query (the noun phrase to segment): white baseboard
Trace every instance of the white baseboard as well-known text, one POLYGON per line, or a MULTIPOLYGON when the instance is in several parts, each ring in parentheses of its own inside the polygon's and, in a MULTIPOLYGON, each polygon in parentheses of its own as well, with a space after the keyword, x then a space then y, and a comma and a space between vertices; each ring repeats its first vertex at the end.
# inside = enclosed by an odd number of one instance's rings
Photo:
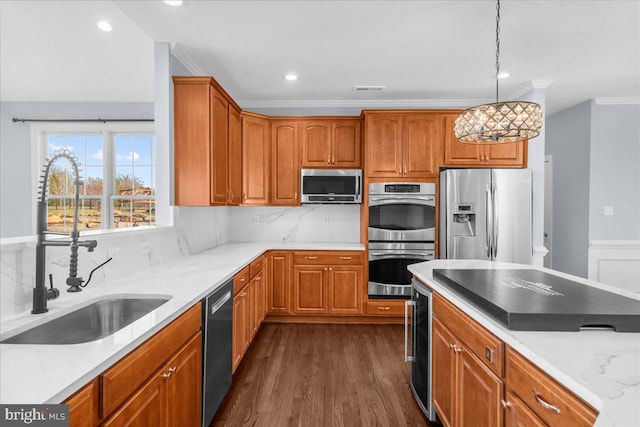
POLYGON ((591 240, 589 243, 588 260, 588 279, 619 287, 634 292, 640 292, 640 241, 636 240, 591 240))

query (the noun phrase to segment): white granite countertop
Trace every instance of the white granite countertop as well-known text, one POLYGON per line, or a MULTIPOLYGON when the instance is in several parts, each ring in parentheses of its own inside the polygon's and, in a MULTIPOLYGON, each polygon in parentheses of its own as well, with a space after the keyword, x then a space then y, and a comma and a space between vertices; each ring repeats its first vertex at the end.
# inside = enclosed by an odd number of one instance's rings
POLYGON ((611 331, 550 332, 509 330, 445 285, 433 278, 431 270, 441 268, 480 269, 496 269, 533 268, 591 286, 640 300, 640 295, 552 270, 525 265, 471 260, 437 260, 408 266, 409 270, 423 282, 454 304, 510 346, 519 352, 544 371, 584 400, 600 412, 595 426, 640 427, 640 333, 618 333, 611 331))
POLYGON ((99 286, 86 288, 72 298, 48 301, 49 313, 34 316, 28 312, 6 320, 0 324, 0 335, 2 339, 67 313, 105 296, 169 296, 170 300, 155 310, 112 335, 93 342, 69 345, 44 345, 0 344, 0 404, 59 403, 68 397, 225 282, 258 256, 270 249, 297 250, 364 250, 364 246, 356 243, 347 244, 333 243, 244 243, 224 245, 211 250, 151 269, 99 286))

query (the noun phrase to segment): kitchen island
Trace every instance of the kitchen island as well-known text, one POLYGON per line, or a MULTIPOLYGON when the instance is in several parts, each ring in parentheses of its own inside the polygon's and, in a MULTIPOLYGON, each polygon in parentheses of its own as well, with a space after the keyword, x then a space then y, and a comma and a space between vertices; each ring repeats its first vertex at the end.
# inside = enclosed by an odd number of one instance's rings
POLYGON ((434 279, 433 269, 534 269, 578 282, 583 285, 593 287, 638 300, 640 296, 609 286, 546 269, 523 265, 471 260, 437 260, 409 266, 409 270, 422 282, 526 359, 554 380, 599 412, 595 426, 619 426, 628 427, 640 425, 640 333, 625 333, 606 330, 585 330, 578 332, 551 332, 510 330, 444 281, 434 279))

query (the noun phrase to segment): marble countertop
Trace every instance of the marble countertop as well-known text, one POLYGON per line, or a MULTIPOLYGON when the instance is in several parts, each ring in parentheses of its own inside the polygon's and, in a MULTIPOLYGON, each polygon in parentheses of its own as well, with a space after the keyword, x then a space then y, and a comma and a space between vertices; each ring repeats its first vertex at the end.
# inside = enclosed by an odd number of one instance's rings
POLYGON ((295 250, 364 250, 364 246, 356 243, 245 243, 224 245, 196 255, 188 256, 155 268, 141 271, 126 278, 85 289, 71 298, 48 301, 49 313, 34 316, 28 312, 3 321, 0 325, 0 338, 5 338, 72 311, 106 296, 169 296, 170 300, 155 310, 112 335, 93 342, 69 345, 44 345, 0 344, 0 403, 6 404, 49 403, 61 402, 183 313, 229 279, 258 256, 270 249, 295 250))
POLYGON ((618 333, 611 331, 596 330, 575 332, 512 331, 506 328, 447 286, 433 278, 431 270, 441 268, 482 269, 498 269, 533 268, 591 286, 639 300, 639 295, 606 285, 547 269, 525 265, 471 260, 436 260, 409 266, 409 270, 427 285, 457 306, 502 340, 600 412, 595 425, 625 427, 640 426, 640 338, 640 333, 618 333))

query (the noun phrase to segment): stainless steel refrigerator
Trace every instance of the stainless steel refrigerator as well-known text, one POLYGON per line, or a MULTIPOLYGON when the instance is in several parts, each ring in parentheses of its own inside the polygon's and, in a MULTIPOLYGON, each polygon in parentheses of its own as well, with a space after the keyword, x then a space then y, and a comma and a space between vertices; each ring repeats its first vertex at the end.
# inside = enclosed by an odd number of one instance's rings
POLYGON ((478 259, 530 264, 532 260, 531 215, 531 172, 525 169, 450 169, 440 172, 440 198, 439 237, 440 258, 455 259, 478 259))

